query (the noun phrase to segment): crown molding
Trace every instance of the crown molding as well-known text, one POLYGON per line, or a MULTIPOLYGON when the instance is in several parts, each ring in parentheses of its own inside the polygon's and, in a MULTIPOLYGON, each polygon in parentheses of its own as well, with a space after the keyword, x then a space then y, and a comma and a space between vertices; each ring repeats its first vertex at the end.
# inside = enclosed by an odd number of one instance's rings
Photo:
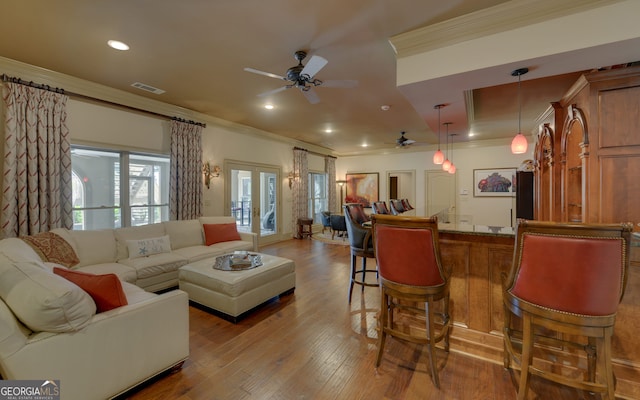
POLYGON ((420 28, 391 37, 389 41, 395 50, 398 59, 430 51, 474 39, 534 24, 611 4, 618 3, 625 0, 513 0, 501 4, 431 25, 420 28))

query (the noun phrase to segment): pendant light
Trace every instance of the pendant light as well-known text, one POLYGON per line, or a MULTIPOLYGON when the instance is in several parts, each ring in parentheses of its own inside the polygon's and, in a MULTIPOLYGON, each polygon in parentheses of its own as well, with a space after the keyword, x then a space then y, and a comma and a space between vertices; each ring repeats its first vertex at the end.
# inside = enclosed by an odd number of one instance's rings
POLYGON ((515 70, 510 74, 513 76, 518 76, 518 132, 512 141, 511 146, 511 150, 513 154, 522 154, 526 152, 528 144, 526 137, 522 134, 521 129, 521 96, 520 91, 521 93, 520 85, 521 87, 521 76, 529 72, 528 68, 521 68, 515 70))
MULTIPOLYGON (((447 156, 445 160, 442 165, 442 169, 445 171, 449 171, 450 168, 452 164, 451 163, 447 156)), ((446 127, 447 125, 446 144, 446 152, 448 155, 449 151, 449 145, 448 124, 450 123, 445 123, 446 127)))
POLYGON ((438 111, 438 149, 436 153, 434 154, 433 159, 433 163, 439 165, 443 164, 444 159, 444 155, 442 151, 440 149, 440 116, 441 114, 440 109, 446 105, 444 104, 439 104, 434 106, 438 111))
POLYGON ((453 162, 453 137, 457 135, 454 133, 453 133, 450 135, 448 133, 448 128, 450 124, 453 124, 450 122, 445 123, 445 124, 447 127, 447 135, 449 136, 451 136, 451 152, 450 150, 451 158, 451 164, 448 170, 449 173, 451 174, 455 174, 457 168, 453 162))

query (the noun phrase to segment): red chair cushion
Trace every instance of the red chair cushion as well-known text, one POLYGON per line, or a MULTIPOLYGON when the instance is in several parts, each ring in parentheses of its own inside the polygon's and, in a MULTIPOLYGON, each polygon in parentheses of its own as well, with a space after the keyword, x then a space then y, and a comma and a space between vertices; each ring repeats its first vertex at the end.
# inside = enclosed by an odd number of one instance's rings
POLYGON ((443 284, 444 280, 437 266, 432 237, 432 232, 428 229, 415 229, 376 225, 376 256, 380 275, 385 279, 402 284, 420 286, 434 286, 443 284))
POLYGON ((584 315, 610 315, 616 312, 622 288, 622 239, 604 239, 560 237, 524 234, 520 265, 511 293, 520 299, 552 309, 584 315))

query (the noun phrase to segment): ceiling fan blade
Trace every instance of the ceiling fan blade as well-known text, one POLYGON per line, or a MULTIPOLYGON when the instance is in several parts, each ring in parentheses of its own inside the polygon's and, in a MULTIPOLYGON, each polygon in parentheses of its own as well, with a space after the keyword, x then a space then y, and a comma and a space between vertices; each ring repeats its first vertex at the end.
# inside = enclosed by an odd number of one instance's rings
POLYGON ((275 74, 263 71, 258 70, 251 68, 244 68, 244 71, 262 75, 278 79, 285 80, 286 80, 286 78, 282 76, 275 74))
POLYGON ((327 80, 323 82, 321 86, 325 87, 334 88, 352 88, 357 86, 359 81, 355 80, 327 80))
POLYGON ((284 86, 279 88, 265 92, 261 93, 256 96, 261 97, 263 97, 268 96, 273 94, 278 93, 285 90, 289 88, 289 86, 284 86))
POLYGON ((325 58, 315 55, 314 54, 309 61, 300 73, 300 75, 307 75, 312 78, 329 62, 325 58))
POLYGON ((316 104, 320 102, 320 99, 316 92, 313 88, 309 88, 309 90, 303 91, 302 92, 306 99, 312 104, 316 104))

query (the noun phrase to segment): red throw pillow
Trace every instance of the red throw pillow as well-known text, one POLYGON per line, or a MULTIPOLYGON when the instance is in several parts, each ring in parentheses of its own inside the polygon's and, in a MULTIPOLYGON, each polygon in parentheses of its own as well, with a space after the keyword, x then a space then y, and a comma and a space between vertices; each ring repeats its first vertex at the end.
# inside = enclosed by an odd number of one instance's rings
POLYGON ((235 223, 226 223, 224 224, 203 224, 203 226, 205 237, 205 244, 208 246, 216 243, 228 241, 241 240, 241 238, 237 230, 237 227, 235 223))
POLYGON ((56 267, 54 267, 53 272, 75 284, 89 294, 95 302, 98 313, 110 310, 128 304, 120 279, 114 274, 110 274, 98 275, 56 267))

